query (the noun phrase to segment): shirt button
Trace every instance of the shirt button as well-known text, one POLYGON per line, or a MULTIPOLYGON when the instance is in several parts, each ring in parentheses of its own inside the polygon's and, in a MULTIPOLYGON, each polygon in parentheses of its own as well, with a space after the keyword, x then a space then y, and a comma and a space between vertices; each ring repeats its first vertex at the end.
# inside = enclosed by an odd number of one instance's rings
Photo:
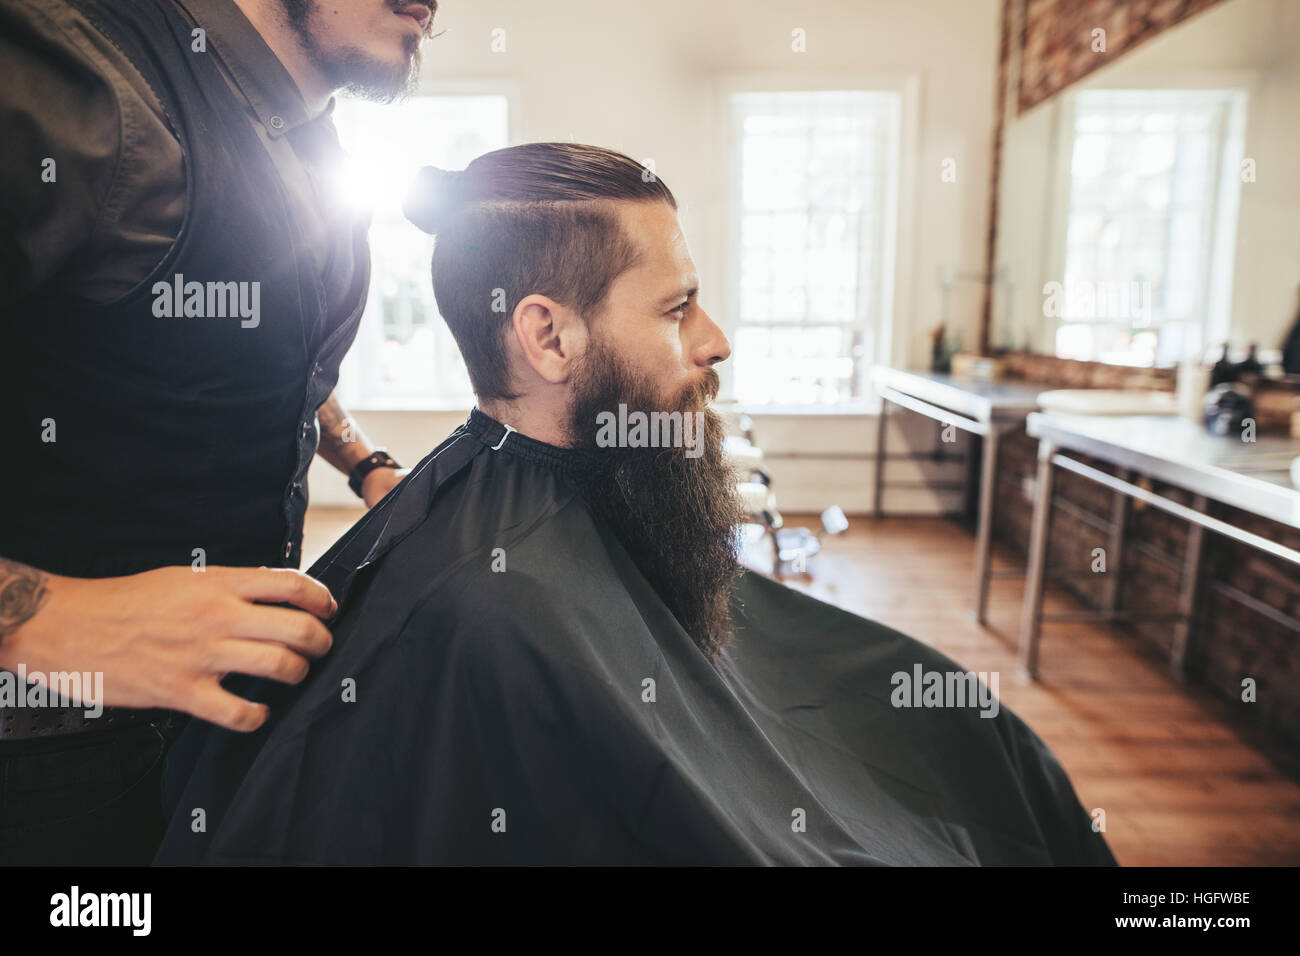
POLYGON ((272 128, 276 130, 280 130, 284 128, 285 124, 285 120, 279 115, 272 115, 269 119, 269 123, 272 128))
POLYGON ((283 554, 285 559, 290 558, 293 549, 292 542, 287 542, 285 545, 283 554))

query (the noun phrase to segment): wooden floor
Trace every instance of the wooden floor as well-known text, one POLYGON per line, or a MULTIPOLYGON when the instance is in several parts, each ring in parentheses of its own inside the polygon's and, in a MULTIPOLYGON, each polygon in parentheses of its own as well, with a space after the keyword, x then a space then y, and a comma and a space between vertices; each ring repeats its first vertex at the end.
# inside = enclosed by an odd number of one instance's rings
MULTIPOLYGON (((822 554, 809 560, 809 575, 786 580, 790 585, 926 642, 973 671, 998 671, 999 695, 1052 749, 1068 773, 1085 808, 1105 810, 1107 841, 1121 865, 1300 865, 1300 784, 1288 778, 1228 725, 1223 707, 1203 694, 1180 686, 1135 640, 1102 626, 1075 622, 1049 622, 1044 625, 1039 682, 1030 681, 1017 667, 1016 638, 1023 585, 1018 578, 993 579, 988 630, 975 625, 973 614, 973 537, 957 523, 942 518, 852 518, 849 531, 829 541, 822 554)), ((313 509, 308 516, 304 568, 360 515, 356 510, 313 509)), ((1067 595, 1048 589, 1046 612, 1078 608, 1067 595)), ((1015 556, 998 554, 994 566, 1016 567, 1015 556)), ((787 527, 816 520, 786 515, 787 527)))

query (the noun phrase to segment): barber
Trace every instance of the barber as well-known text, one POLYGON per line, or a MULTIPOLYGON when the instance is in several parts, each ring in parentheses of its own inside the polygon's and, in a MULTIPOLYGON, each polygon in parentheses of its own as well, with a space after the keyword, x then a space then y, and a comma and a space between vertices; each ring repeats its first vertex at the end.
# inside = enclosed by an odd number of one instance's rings
POLYGON ((0 412, 6 424, 0 475, 0 668, 41 684, 71 673, 102 680, 102 715, 84 697, 68 706, 17 706, 0 691, 0 864, 134 864, 150 862, 163 828, 159 778, 164 753, 189 714, 236 731, 251 731, 267 720, 266 710, 222 689, 219 680, 232 671, 297 683, 331 644, 325 621, 337 610, 328 589, 299 571, 309 463, 317 453, 349 477, 354 491, 372 506, 402 479, 398 464, 359 433, 333 394, 341 361, 355 336, 369 283, 368 221, 330 187, 342 156, 330 115, 335 90, 346 85, 389 100, 411 82, 437 0, 0 0, 0 136, 0 412))

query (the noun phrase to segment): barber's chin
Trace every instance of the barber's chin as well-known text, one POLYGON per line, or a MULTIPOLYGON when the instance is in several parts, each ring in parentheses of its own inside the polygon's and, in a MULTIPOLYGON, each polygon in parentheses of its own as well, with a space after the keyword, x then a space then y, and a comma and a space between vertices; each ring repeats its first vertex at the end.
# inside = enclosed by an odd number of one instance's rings
MULTIPOLYGON (((371 56, 395 74, 400 74, 411 69, 413 58, 418 54, 423 37, 419 34, 400 28, 389 38, 384 38, 382 42, 376 42, 370 50, 371 56)), ((399 22, 414 22, 408 17, 395 17, 399 22)))

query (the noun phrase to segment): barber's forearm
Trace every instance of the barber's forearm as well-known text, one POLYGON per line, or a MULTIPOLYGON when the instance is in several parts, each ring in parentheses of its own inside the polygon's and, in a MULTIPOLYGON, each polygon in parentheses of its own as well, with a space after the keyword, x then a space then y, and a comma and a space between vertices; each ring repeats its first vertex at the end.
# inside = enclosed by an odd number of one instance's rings
POLYGON ((0 645, 3 645, 4 639, 35 616, 48 596, 47 587, 49 576, 40 570, 0 556, 0 645))
POLYGON ((342 407, 335 395, 331 394, 317 412, 317 418, 320 430, 320 441, 316 453, 342 473, 349 474, 356 465, 370 455, 375 449, 356 423, 342 407))

